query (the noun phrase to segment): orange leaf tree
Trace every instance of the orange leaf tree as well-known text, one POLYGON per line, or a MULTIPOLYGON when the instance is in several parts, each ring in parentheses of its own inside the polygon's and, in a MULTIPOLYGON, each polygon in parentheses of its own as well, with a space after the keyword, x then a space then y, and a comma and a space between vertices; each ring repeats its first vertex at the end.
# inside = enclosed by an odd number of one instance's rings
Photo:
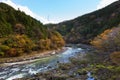
POLYGON ((106 30, 101 34, 99 35, 91 41, 91 44, 95 46, 96 48, 101 49, 105 51, 119 51, 120 49, 120 27, 116 27, 118 28, 114 28, 106 30))
POLYGON ((113 62, 119 65, 120 65, 120 51, 116 52, 113 52, 110 56, 113 62))

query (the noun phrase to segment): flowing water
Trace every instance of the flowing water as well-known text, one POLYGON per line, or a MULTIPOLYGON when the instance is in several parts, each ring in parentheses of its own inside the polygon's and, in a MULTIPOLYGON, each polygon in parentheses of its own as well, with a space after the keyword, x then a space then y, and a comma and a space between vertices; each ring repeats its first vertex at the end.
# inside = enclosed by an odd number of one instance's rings
POLYGON ((0 68, 0 79, 11 80, 17 78, 21 78, 23 77, 32 75, 37 73, 42 72, 53 69, 57 67, 58 62, 64 63, 69 62, 69 58, 73 56, 78 56, 76 55, 83 51, 81 48, 77 48, 67 47, 67 50, 61 53, 57 54, 47 57, 38 59, 33 62, 25 64, 16 64, 12 63, 10 64, 15 64, 8 67, 2 68, 0 68))

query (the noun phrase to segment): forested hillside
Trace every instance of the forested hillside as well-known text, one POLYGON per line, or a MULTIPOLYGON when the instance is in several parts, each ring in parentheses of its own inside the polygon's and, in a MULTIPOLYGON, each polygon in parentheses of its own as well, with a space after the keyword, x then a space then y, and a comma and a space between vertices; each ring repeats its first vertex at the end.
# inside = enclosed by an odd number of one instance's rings
POLYGON ((22 24, 24 26, 25 30, 25 32, 23 32, 29 36, 29 37, 33 37, 37 36, 38 37, 37 35, 41 35, 42 38, 47 36, 46 32, 47 33, 45 26, 42 25, 42 23, 33 18, 28 15, 27 15, 23 12, 22 12, 18 9, 19 10, 14 10, 13 8, 6 4, 2 3, 0 3, 0 36, 3 37, 8 35, 14 32, 15 25, 18 23, 22 24))
POLYGON ((66 42, 71 43, 88 43, 95 37, 101 33, 105 31, 104 30, 112 28, 115 26, 117 26, 120 22, 120 1, 116 1, 118 2, 115 2, 108 6, 104 8, 88 14, 78 17, 72 20, 62 22, 58 24, 52 24, 46 25, 50 27, 51 30, 51 27, 59 32, 63 35, 66 41, 66 42))
POLYGON ((33 18, 28 15, 26 15, 23 11, 22 13, 19 9, 17 10, 13 9, 12 7, 4 3, 0 3, 0 56, 4 57, 8 56, 17 56, 21 55, 25 53, 28 53, 32 51, 39 50, 43 51, 44 50, 48 50, 60 48, 63 46, 64 46, 64 40, 63 40, 61 35, 57 32, 53 30, 48 30, 46 26, 45 26, 39 21, 33 18))

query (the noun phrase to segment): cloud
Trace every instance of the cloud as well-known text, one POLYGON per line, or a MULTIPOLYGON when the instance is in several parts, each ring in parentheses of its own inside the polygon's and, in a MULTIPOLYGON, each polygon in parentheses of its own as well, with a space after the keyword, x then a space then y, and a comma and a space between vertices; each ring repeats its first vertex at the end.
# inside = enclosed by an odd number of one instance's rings
POLYGON ((36 14, 30 10, 27 6, 23 6, 12 2, 12 0, 0 0, 0 2, 6 3, 7 4, 11 6, 15 9, 18 10, 18 8, 22 11, 26 13, 26 14, 31 16, 31 17, 35 18, 40 21, 44 24, 49 23, 56 23, 53 21, 49 21, 46 19, 37 14, 36 14))
POLYGON ((100 0, 100 3, 98 4, 97 9, 100 9, 116 1, 119 1, 117 0, 100 0))

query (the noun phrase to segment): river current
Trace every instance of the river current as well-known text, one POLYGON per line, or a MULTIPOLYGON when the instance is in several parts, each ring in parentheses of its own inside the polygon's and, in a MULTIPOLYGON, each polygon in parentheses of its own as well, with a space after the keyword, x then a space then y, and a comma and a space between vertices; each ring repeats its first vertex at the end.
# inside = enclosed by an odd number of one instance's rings
MULTIPOLYGON (((11 80, 17 78, 21 78, 26 76, 30 76, 37 73, 42 72, 56 68, 57 68, 57 66, 58 62, 62 63, 66 63, 69 62, 69 58, 71 57, 78 56, 76 55, 83 51, 84 50, 80 48, 66 47, 68 49, 66 50, 65 51, 58 54, 53 55, 48 57, 38 59, 33 62, 25 64, 17 64, 17 63, 14 65, 9 66, 4 68, 0 68, 0 79, 11 80)), ((13 63, 8 63, 11 64, 15 64, 13 63)))

